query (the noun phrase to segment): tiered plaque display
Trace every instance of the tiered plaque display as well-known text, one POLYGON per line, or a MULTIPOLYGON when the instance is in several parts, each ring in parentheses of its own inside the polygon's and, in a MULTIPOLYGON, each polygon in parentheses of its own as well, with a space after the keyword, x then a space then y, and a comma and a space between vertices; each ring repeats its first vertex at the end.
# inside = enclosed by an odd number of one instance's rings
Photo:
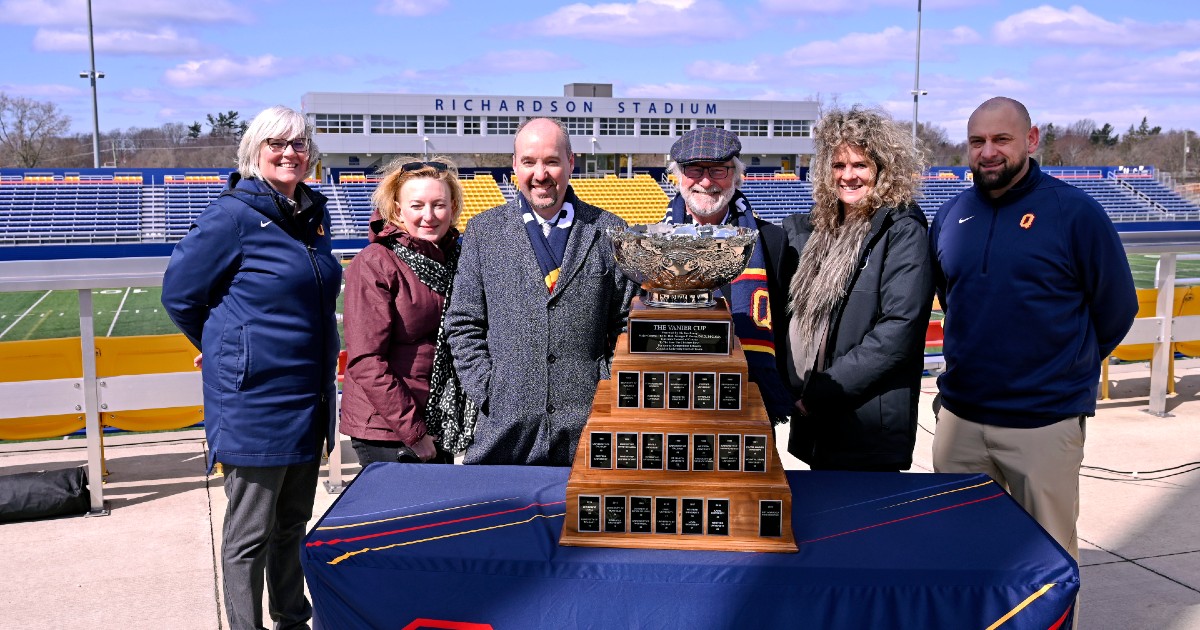
POLYGON ((677 309, 648 307, 635 298, 627 332, 618 341, 610 379, 599 383, 589 420, 580 439, 567 488, 566 517, 560 544, 582 546, 782 552, 796 552, 791 523, 790 491, 775 445, 772 427, 756 386, 748 380, 745 358, 723 298, 710 307, 677 309))

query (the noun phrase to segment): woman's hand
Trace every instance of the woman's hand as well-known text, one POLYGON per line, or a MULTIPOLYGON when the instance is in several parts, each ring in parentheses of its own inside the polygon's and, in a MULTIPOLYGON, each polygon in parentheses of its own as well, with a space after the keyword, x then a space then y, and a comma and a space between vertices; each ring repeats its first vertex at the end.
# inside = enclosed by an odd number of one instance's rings
POLYGON ((200 353, 194 358, 193 363, 194 367, 198 368, 202 368, 203 353, 200 353))
POLYGON ((433 438, 427 434, 417 442, 409 446, 422 462, 427 462, 435 457, 436 453, 436 449, 434 445, 433 438))

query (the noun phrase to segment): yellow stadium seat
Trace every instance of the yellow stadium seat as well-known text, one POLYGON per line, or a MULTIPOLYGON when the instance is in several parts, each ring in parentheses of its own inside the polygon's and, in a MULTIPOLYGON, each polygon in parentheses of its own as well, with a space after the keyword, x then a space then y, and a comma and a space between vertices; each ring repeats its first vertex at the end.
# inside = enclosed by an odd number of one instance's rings
MULTIPOLYGON (((25 341, 15 341, 0 343, 0 382, 81 378, 83 373, 80 338, 66 338, 25 341)), ((81 412, 77 414, 0 419, 0 440, 23 440, 56 437, 70 434, 85 428, 85 415, 81 412)))
MULTIPOLYGON (((194 357, 199 353, 182 334, 158 335, 96 338, 96 369, 98 378, 121 376, 197 371, 193 364, 194 357)), ((177 429, 193 425, 203 420, 203 408, 198 406, 159 409, 131 410, 101 413, 101 424, 129 431, 152 431, 177 429)))

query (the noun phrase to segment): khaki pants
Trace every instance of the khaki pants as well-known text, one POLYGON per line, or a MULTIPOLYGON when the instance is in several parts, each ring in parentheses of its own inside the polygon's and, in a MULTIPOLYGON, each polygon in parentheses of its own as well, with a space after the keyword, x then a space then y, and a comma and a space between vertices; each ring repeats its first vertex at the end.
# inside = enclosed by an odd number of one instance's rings
POLYGON ((1007 490, 1016 501, 1066 550, 1078 561, 1077 519, 1079 512, 1079 475, 1084 452, 1085 422, 1084 417, 1071 417, 1044 427, 1030 429, 992 426, 965 420, 943 408, 937 410, 937 423, 933 446, 933 464, 936 472, 953 473, 985 473, 1007 490))

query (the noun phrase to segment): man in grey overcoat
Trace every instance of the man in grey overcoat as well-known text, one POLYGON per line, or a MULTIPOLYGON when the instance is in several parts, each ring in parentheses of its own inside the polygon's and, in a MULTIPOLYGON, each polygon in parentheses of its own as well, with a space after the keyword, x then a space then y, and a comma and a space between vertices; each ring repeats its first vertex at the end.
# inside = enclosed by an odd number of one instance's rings
POLYGON ((480 410, 472 444, 465 453, 465 464, 511 464, 569 466, 591 408, 598 380, 607 379, 617 336, 623 330, 636 284, 626 279, 614 261, 606 228, 626 226, 621 218, 577 199, 568 182, 575 163, 568 134, 558 121, 533 117, 518 127, 514 145, 513 168, 519 194, 513 202, 490 209, 470 219, 444 324, 462 388, 480 410))

